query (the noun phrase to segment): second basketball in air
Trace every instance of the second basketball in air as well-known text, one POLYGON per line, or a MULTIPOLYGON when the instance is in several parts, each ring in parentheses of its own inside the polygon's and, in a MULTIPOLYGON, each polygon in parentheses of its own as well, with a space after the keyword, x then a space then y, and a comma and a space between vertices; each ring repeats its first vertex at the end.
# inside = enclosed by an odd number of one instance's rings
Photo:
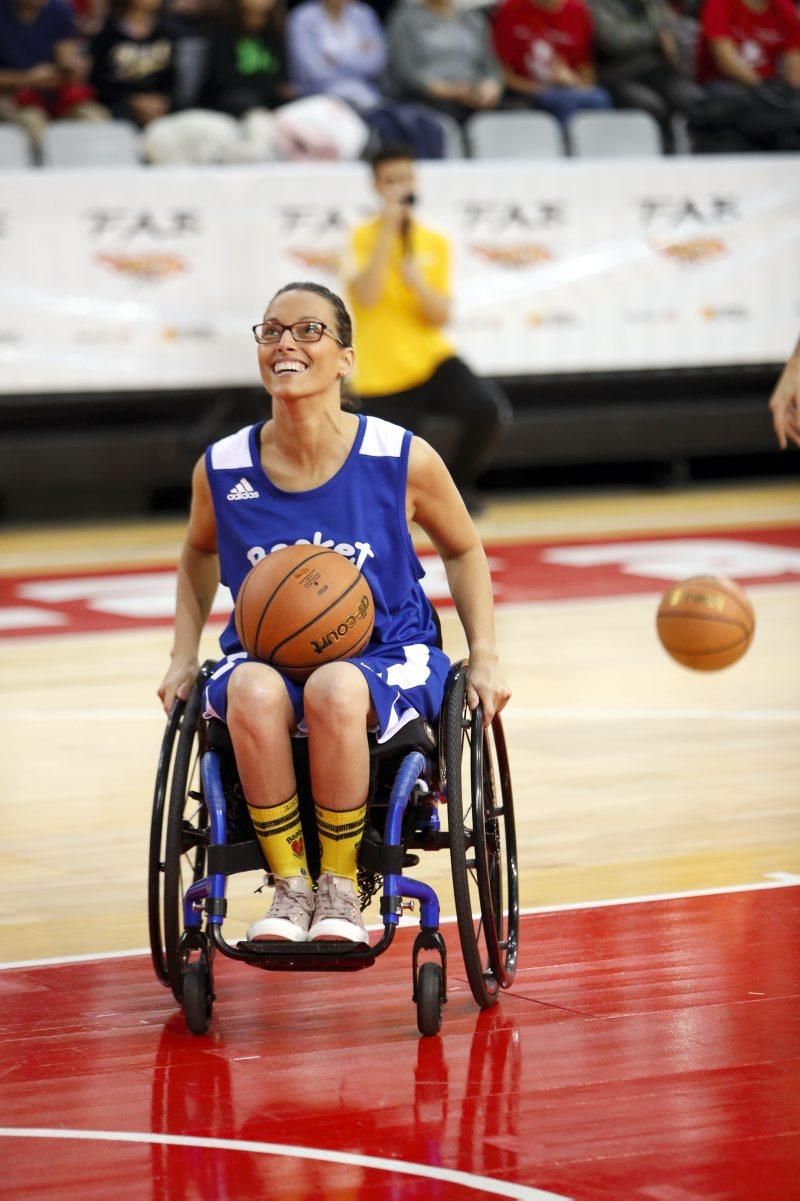
POLYGON ((752 606, 741 588, 730 579, 699 576, 689 578, 668 588, 662 598, 657 615, 657 629, 660 640, 673 659, 685 666, 700 671, 710 671, 727 667, 740 659, 749 647, 754 634, 755 620, 752 606))

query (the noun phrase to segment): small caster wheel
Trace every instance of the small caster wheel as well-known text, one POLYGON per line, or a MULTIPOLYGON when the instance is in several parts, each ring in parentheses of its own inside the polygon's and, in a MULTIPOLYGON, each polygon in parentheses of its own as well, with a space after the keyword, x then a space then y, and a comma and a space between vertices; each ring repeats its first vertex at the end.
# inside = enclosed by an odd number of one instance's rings
POLYGON ((207 1033, 211 1023, 214 996, 212 991, 210 973, 207 965, 204 959, 199 959, 189 964, 183 976, 182 1005, 187 1026, 193 1034, 200 1035, 207 1033))
POLYGON ((441 1028, 443 1013, 443 974, 441 966, 437 963, 429 961, 422 964, 417 977, 417 1022, 420 1033, 424 1036, 436 1035, 441 1028))

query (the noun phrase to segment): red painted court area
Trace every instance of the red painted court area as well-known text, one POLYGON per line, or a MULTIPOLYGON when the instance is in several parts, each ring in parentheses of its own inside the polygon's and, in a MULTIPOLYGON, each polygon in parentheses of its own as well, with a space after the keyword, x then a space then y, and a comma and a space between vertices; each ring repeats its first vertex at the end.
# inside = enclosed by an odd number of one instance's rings
MULTIPOLYGON (((733 577, 743 584, 800 581, 800 527, 796 525, 736 531, 687 533, 611 540, 597 538, 554 542, 529 541, 486 545, 496 600, 500 604, 661 592, 668 583, 698 574, 733 577)), ((119 569, 110 571, 10 574, 0 578, 0 638, 33 635, 58 635, 170 625, 174 614, 175 572, 169 567, 151 569, 119 569)), ((439 607, 451 603, 442 564, 434 554, 423 552, 420 557, 426 572, 425 589, 439 607)), ((232 604, 229 592, 220 590, 213 610, 217 620, 227 620, 232 604)))
POLYGON ((195 1201, 433 1201, 488 1196, 583 1201, 794 1201, 800 1188, 800 887, 789 885, 529 914, 523 918, 521 964, 514 987, 492 1011, 475 1009, 458 956, 455 926, 444 927, 451 956, 450 997, 440 1038, 419 1039, 410 994, 410 928, 402 931, 390 953, 367 972, 330 977, 271 974, 217 960, 217 1002, 211 1036, 194 1038, 144 956, 51 966, 11 968, 0 973, 1 1197, 69 1201, 195 1201))

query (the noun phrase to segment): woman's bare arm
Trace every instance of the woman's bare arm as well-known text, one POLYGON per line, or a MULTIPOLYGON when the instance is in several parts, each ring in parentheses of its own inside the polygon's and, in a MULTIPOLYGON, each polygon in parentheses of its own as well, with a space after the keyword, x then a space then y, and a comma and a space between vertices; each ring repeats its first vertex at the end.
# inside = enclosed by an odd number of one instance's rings
POLYGON ((469 667, 467 681, 467 696, 470 707, 474 709, 480 699, 487 726, 508 701, 510 692, 500 673, 496 647, 491 579, 485 553, 478 534, 452 478, 440 457, 427 443, 416 437, 412 440, 408 477, 408 498, 412 517, 430 537, 442 559, 453 599, 466 636, 469 649, 469 667))
POLYGON ((199 669, 198 656, 200 638, 219 584, 219 564, 216 539, 216 523, 204 459, 200 458, 195 467, 192 480, 192 501, 189 521, 178 566, 176 608, 173 646, 168 670, 158 690, 164 709, 169 713, 175 698, 186 699, 199 669))

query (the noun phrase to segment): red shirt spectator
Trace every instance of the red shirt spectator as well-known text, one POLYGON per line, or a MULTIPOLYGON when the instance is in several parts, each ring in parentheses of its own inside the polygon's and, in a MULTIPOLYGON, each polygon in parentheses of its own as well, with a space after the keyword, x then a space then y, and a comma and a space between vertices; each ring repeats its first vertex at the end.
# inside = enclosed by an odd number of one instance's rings
POLYGON ((496 12, 493 31, 496 51, 501 63, 512 72, 544 85, 557 82, 558 66, 562 64, 577 73, 591 72, 592 56, 592 18, 583 0, 556 0, 545 5, 537 0, 505 0, 496 12))
POLYGON ((742 63, 756 76, 766 79, 777 75, 782 57, 788 53, 800 51, 800 17, 790 0, 749 0, 706 0, 702 12, 702 39, 698 64, 698 77, 700 82, 729 77, 721 69, 713 54, 712 43, 721 40, 731 42, 742 63))

